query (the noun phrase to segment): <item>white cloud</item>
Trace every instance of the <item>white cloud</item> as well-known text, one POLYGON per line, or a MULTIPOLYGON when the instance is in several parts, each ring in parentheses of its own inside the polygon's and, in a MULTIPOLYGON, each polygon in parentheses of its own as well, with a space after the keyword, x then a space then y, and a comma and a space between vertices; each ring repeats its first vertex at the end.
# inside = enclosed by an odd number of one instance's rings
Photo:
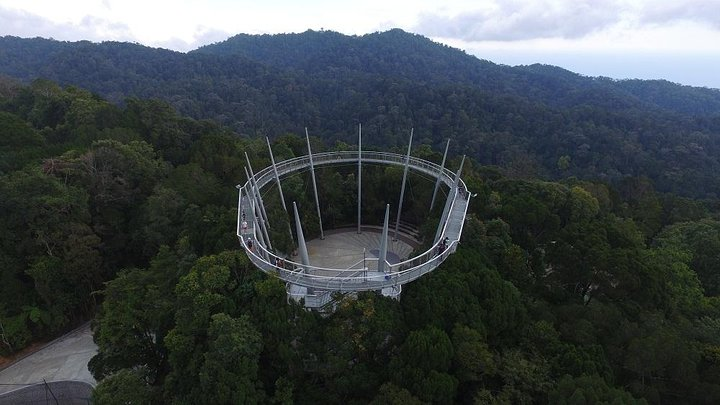
POLYGON ((84 36, 87 40, 88 36, 96 40, 129 40, 133 38, 133 36, 128 26, 123 23, 111 21, 101 18, 88 15, 83 17, 79 24, 65 24, 63 28, 71 27, 71 31, 74 27, 77 32, 75 33, 84 36))
POLYGON ((683 0, 672 1, 662 0, 664 1, 649 2, 644 4, 640 11, 639 21, 644 24, 655 24, 660 25, 680 21, 689 21, 707 25, 716 29, 720 29, 720 2, 704 0, 683 0))
MULTIPOLYGON (((428 36, 435 40, 492 60, 503 61, 503 55, 527 55, 539 62, 555 63, 542 56, 546 54, 561 54, 577 60, 586 59, 593 52, 617 58, 639 52, 674 54, 715 55, 720 54, 720 0, 449 0, 441 2, 434 0, 365 0, 361 2, 341 0, 177 0, 0 0, 0 35, 39 36, 71 41, 85 39, 97 42, 108 40, 137 42, 150 46, 186 51, 207 44, 220 41, 238 33, 282 33, 324 29, 358 35, 397 27, 428 36)), ((720 71, 716 58, 711 58, 709 69, 720 71)), ((568 61, 566 67, 575 66, 568 61)))
POLYGON ((160 41, 154 44, 160 47, 185 52, 196 49, 201 46, 223 41, 233 35, 225 31, 207 28, 208 27, 198 26, 190 41, 174 37, 168 40, 160 41))
POLYGON ((23 37, 43 37, 61 40, 76 41, 80 40, 101 41, 107 40, 130 41, 135 40, 126 24, 86 15, 78 23, 64 22, 56 22, 28 12, 6 8, 0 6, 0 35, 11 35, 23 37))
MULTIPOLYGON (((57 21, 26 11, 4 7, 0 4, 0 35, 10 35, 22 37, 41 37, 72 41, 87 40, 95 42, 110 41, 122 41, 143 43, 149 46, 160 47, 182 51, 189 51, 203 45, 224 40, 234 34, 223 30, 201 25, 183 24, 183 29, 176 32, 168 31, 158 28, 158 24, 150 24, 148 30, 135 26, 131 26, 119 20, 109 19, 95 15, 84 15, 74 20, 62 21, 57 21)), ((118 11, 129 12, 129 9, 112 8, 108 0, 103 0, 102 3, 109 13, 118 11)), ((153 18, 149 15, 143 18, 153 18)))
POLYGON ((608 49, 618 47, 625 49, 647 50, 662 49, 674 50, 686 48, 712 50, 720 50, 720 2, 712 0, 574 0, 489 0, 478 5, 452 9, 442 7, 422 12, 412 30, 437 39, 453 42, 510 46, 518 44, 522 47, 539 46, 544 49, 554 49, 566 47, 608 49))
POLYGON ((529 1, 525 0, 512 0, 492 3, 484 7, 465 11, 450 16, 437 13, 422 13, 415 29, 427 35, 437 37, 447 37, 469 41, 510 41, 543 38, 581 38, 594 32, 602 30, 619 22, 623 4, 617 1, 605 2, 606 7, 599 7, 596 0, 578 0, 567 2, 548 0, 529 1))
MULTIPOLYGON (((511 43, 555 39, 592 42, 602 38, 642 46, 634 41, 635 34, 675 26, 699 25, 716 30, 720 29, 720 2, 712 0, 450 0, 439 3, 431 0, 366 0, 362 2, 337 0, 267 0, 262 2, 246 0, 76 0, 0 0, 1 34, 29 36, 51 36, 64 39, 117 40, 135 41, 153 46, 168 46, 182 50, 220 39, 219 34, 301 32, 310 29, 329 29, 348 34, 360 34, 397 27, 432 37, 467 42, 498 42, 511 43)), ((696 42, 685 34, 684 41, 696 42)))
POLYGON ((4 35, 11 35, 24 37, 47 36, 47 34, 53 32, 54 24, 37 16, 20 11, 10 10, 0 7, 0 32, 4 35))

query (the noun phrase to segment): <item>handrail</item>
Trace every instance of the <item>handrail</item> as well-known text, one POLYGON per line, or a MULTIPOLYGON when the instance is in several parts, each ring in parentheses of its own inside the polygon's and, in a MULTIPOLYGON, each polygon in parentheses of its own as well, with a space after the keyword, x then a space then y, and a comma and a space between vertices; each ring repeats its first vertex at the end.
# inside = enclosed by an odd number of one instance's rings
MULTIPOLYGON (((454 173, 446 168, 442 168, 437 164, 415 157, 410 157, 409 163, 409 167, 418 171, 435 176, 439 174, 447 185, 451 185, 454 181, 454 173)), ((313 162, 316 166, 326 164, 349 162, 357 162, 357 153, 353 151, 339 151, 337 152, 326 152, 313 154, 313 162)), ((405 156, 388 152, 362 151, 362 158, 363 162, 377 163, 387 163, 399 165, 404 165, 405 156)), ((280 176, 296 170, 289 170, 297 167, 304 168, 309 167, 309 156, 304 156, 291 158, 276 164, 276 167, 280 176)), ((261 188, 274 180, 274 172, 271 165, 255 173, 255 180, 257 187, 261 188)))
MULTIPOLYGON (((346 269, 330 268, 311 265, 307 265, 290 260, 277 255, 258 244, 257 246, 265 255, 274 259, 280 259, 284 262, 292 265, 296 268, 303 268, 316 271, 332 272, 341 273, 357 269, 346 269)), ((390 269, 402 267, 404 265, 414 262, 432 252, 436 251, 439 247, 442 241, 442 237, 426 251, 414 257, 398 263, 392 264, 388 264, 390 269)), ((266 263, 278 270, 289 270, 280 267, 271 262, 266 263)), ((447 220, 443 226, 443 230, 441 236, 445 236, 448 224, 447 220)), ((253 227, 253 235, 255 240, 257 240, 257 236, 255 227, 253 227)), ((450 211, 451 213, 455 203, 455 198, 451 204, 450 211)), ((377 258, 369 258, 365 260, 372 260, 377 258)), ((256 252, 249 251, 254 254, 256 252)), ((244 239, 240 239, 244 242, 244 239)))
MULTIPOLYGON (((399 263, 388 265, 388 274, 368 271, 367 267, 360 269, 352 269, 355 264, 348 269, 328 268, 302 264, 280 257, 257 242, 257 250, 250 250, 247 246, 239 225, 237 235, 252 262, 263 271, 272 273, 285 281, 307 287, 344 291, 375 290, 409 282, 433 270, 455 250, 461 234, 468 207, 467 200, 461 199, 465 204, 457 233, 443 251, 439 253, 439 247, 447 233, 452 211, 456 209, 460 194, 455 186, 455 173, 434 163, 411 156, 408 166, 414 170, 438 177, 452 189, 448 199, 452 198, 447 216, 439 240, 423 253, 399 263), (294 269, 290 270, 274 264, 278 258, 291 265, 294 269), (318 272, 335 272, 334 276, 308 273, 307 271, 318 272), (367 273, 362 276, 355 276, 359 273, 367 273)), ((313 154, 313 162, 315 166, 348 162, 357 162, 357 151, 339 151, 313 154)), ((362 151, 363 162, 405 165, 405 156, 387 152, 362 151)), ((275 165, 280 176, 309 167, 309 155, 284 160, 275 165)), ((257 172, 254 177, 256 187, 261 188, 274 180, 274 172, 271 165, 257 172)), ((239 209, 241 209, 243 196, 249 200, 249 194, 242 192, 248 189, 249 181, 239 187, 239 209)), ((257 241, 257 229, 253 220, 252 234, 257 241)), ((462 179, 458 179, 458 186, 467 189, 462 179)))
MULTIPOLYGON (((428 261, 424 261, 419 264, 407 269, 390 273, 394 281, 390 282, 376 282, 379 280, 372 280, 368 281, 368 277, 350 277, 326 276, 314 274, 307 274, 302 271, 302 267, 312 267, 292 262, 299 269, 293 270, 282 269, 264 260, 253 251, 249 251, 249 256, 255 265, 268 273, 269 268, 274 268, 281 279, 303 286, 343 290, 343 284, 351 283, 354 287, 349 289, 349 291, 358 290, 374 290, 397 284, 402 284, 411 281, 432 270, 437 266, 419 273, 414 276, 412 274, 423 267, 441 259, 437 264, 443 261, 447 258, 448 252, 454 252, 457 244, 457 240, 453 240, 443 253, 433 256, 428 261), (363 283, 365 286, 358 286, 358 283, 363 283)), ((433 254, 431 249, 417 257, 428 256, 428 253, 433 254)), ((378 274, 374 274, 372 277, 381 276, 378 274)), ((355 272, 356 275, 361 270, 355 272)))

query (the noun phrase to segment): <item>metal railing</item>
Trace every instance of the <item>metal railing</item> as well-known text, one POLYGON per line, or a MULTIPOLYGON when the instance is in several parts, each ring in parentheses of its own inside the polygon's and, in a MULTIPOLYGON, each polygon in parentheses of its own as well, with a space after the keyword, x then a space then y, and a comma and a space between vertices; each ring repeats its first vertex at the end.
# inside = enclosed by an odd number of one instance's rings
MULTIPOLYGON (((455 188, 455 173, 436 164, 422 159, 410 157, 409 168, 439 179, 451 188, 448 199, 452 199, 445 223, 438 225, 443 227, 438 241, 423 253, 399 263, 391 264, 386 262, 388 271, 384 273, 369 270, 366 262, 379 260, 372 257, 364 260, 362 268, 353 268, 357 263, 345 269, 321 267, 303 264, 286 259, 265 248, 261 243, 255 243, 252 249, 248 247, 247 237, 252 235, 253 240, 258 241, 255 213, 249 210, 252 196, 249 192, 249 181, 239 187, 237 235, 248 256, 256 267, 289 283, 320 290, 333 291, 367 291, 399 286, 414 280, 435 269, 451 254, 455 252, 461 235, 467 211, 469 194, 461 178, 455 188), (247 207, 252 217, 247 226, 242 228, 240 211, 247 207), (442 249, 443 241, 447 236, 449 243, 442 249), (462 213, 459 219, 452 213, 462 213), (282 261, 282 266, 277 265, 278 259, 282 261), (465 192, 459 193, 458 188, 462 188, 465 192)), ((313 154, 314 166, 356 162, 358 158, 357 151, 341 151, 313 154)), ((386 152, 363 151, 361 158, 363 162, 401 165, 405 164, 405 156, 386 152)), ((277 172, 280 176, 310 167, 309 156, 301 156, 276 163, 277 172)), ((254 179, 258 189, 275 180, 275 174, 271 165, 256 173, 254 179)), ((316 295, 318 300, 321 296, 330 300, 330 294, 324 292, 316 295)))

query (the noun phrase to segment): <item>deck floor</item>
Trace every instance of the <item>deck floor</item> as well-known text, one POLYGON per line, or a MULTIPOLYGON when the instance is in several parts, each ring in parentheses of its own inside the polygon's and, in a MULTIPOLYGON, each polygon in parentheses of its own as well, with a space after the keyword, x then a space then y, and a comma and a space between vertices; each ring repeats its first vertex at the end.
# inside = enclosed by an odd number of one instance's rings
MULTIPOLYGON (((354 229, 345 231, 337 231, 326 233, 325 239, 315 239, 307 242, 308 253, 311 265, 315 266, 339 269, 360 268, 363 259, 377 258, 380 244, 381 233, 365 230, 359 235, 354 229)), ((396 263, 407 258, 414 248, 402 240, 393 241, 390 235, 388 242, 387 260, 391 263, 396 263)))

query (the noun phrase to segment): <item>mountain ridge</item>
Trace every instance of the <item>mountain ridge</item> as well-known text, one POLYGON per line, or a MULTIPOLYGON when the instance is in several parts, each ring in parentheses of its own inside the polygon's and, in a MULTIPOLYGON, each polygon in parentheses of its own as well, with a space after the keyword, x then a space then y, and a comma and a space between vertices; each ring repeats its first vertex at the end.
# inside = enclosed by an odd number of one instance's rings
MULTIPOLYGON (((323 71, 312 64, 333 67, 392 76, 394 67, 399 76, 424 83, 428 81, 427 72, 442 70, 446 76, 439 84, 456 83, 479 85, 482 90, 522 96, 537 94, 535 98, 549 105, 567 106, 578 102, 576 98, 561 99, 554 103, 558 87, 591 88, 610 96, 633 97, 649 107, 686 114, 704 115, 720 113, 720 89, 682 85, 664 80, 619 79, 585 76, 557 66, 541 64, 510 66, 498 64, 466 53, 466 52, 396 28, 388 31, 355 36, 350 36, 331 31, 306 31, 302 33, 253 35, 249 34, 238 34, 223 41, 203 46, 185 53, 133 43, 110 41, 98 43, 83 41, 74 42, 40 38, 29 39, 10 36, 0 37, 0 73, 26 80, 42 76, 65 84, 69 81, 50 67, 56 59, 75 49, 106 51, 110 47, 133 49, 138 56, 152 53, 174 55, 179 59, 193 59, 195 55, 240 57, 276 68, 315 72, 323 71), (398 46, 407 46, 403 53, 397 52, 394 59, 380 61, 382 66, 362 65, 363 61, 371 62, 368 54, 396 50, 398 46), (410 65, 418 59, 413 59, 408 49, 421 52, 426 65, 413 69, 410 65), (556 92, 545 89, 543 95, 530 90, 544 82, 556 92), (329 60, 328 53, 340 51, 350 54, 341 59, 329 60), (8 53, 8 49, 16 48, 22 42, 23 52, 8 53), (484 80, 493 76, 492 82, 503 85, 488 86, 484 80), (300 45, 312 43, 313 47, 309 53, 300 45), (20 56, 31 56, 32 61, 23 61, 20 56), (679 103, 672 100, 683 99, 679 103)), ((83 85, 104 95, 108 95, 104 88, 83 85)))
POLYGON ((307 31, 301 34, 241 35, 185 53, 127 43, 64 42, 40 39, 0 38, 0 72, 28 82, 41 77, 66 85, 83 87, 119 104, 131 97, 163 99, 181 113, 197 119, 211 119, 231 128, 240 136, 279 136, 307 128, 327 142, 354 142, 357 124, 362 122, 366 144, 384 148, 401 147, 414 126, 421 142, 439 148, 451 137, 451 152, 467 154, 482 164, 501 166, 510 176, 556 178, 571 176, 617 181, 627 177, 644 176, 653 180, 659 190, 694 196, 720 196, 720 180, 714 176, 720 169, 720 90, 682 86, 663 81, 626 81, 587 77, 556 67, 540 64, 512 67, 489 62, 429 39, 397 29, 360 36, 349 36, 329 31, 307 31), (558 166, 561 157, 572 164, 558 166))
MULTIPOLYGON (((464 51, 431 40, 418 34, 408 33, 400 29, 393 29, 388 31, 372 33, 359 36, 348 36, 330 31, 308 31, 297 34, 253 35, 239 34, 217 43, 200 47, 188 53, 237 55, 260 62, 303 70, 307 70, 318 53, 323 55, 328 53, 328 47, 320 49, 315 48, 303 54, 298 51, 298 46, 308 41, 314 41, 353 53, 358 57, 366 56, 369 48, 387 50, 388 43, 397 39, 393 46, 403 45, 415 51, 431 53, 437 66, 432 68, 436 70, 443 68, 450 74, 447 81, 479 85, 485 90, 508 92, 517 95, 527 94, 527 88, 514 89, 506 85, 510 81, 529 80, 528 75, 537 80, 552 80, 554 85, 568 81, 575 87, 591 88, 608 86, 625 96, 633 96, 649 105, 683 113, 711 113, 720 111, 720 90, 682 85, 664 80, 616 79, 585 76, 557 66, 538 64, 513 66, 502 65, 468 54, 464 51), (704 104, 670 103, 665 98, 676 97, 679 90, 691 91, 694 97, 702 96, 704 104), (505 87, 483 88, 481 80, 490 75, 504 77, 505 87), (656 86, 662 86, 660 94, 651 90, 656 86), (464 74, 458 72, 458 67, 464 70, 464 74), (292 63, 299 56, 300 62, 292 63), (659 96, 665 97, 656 101, 659 96)), ((412 75, 413 71, 403 70, 404 76, 423 82, 428 78, 418 75, 412 75)), ((389 75, 393 72, 386 68, 376 73, 389 75)), ((550 96, 541 100, 552 105, 550 96)), ((341 67, 350 68, 345 63, 341 67)))

